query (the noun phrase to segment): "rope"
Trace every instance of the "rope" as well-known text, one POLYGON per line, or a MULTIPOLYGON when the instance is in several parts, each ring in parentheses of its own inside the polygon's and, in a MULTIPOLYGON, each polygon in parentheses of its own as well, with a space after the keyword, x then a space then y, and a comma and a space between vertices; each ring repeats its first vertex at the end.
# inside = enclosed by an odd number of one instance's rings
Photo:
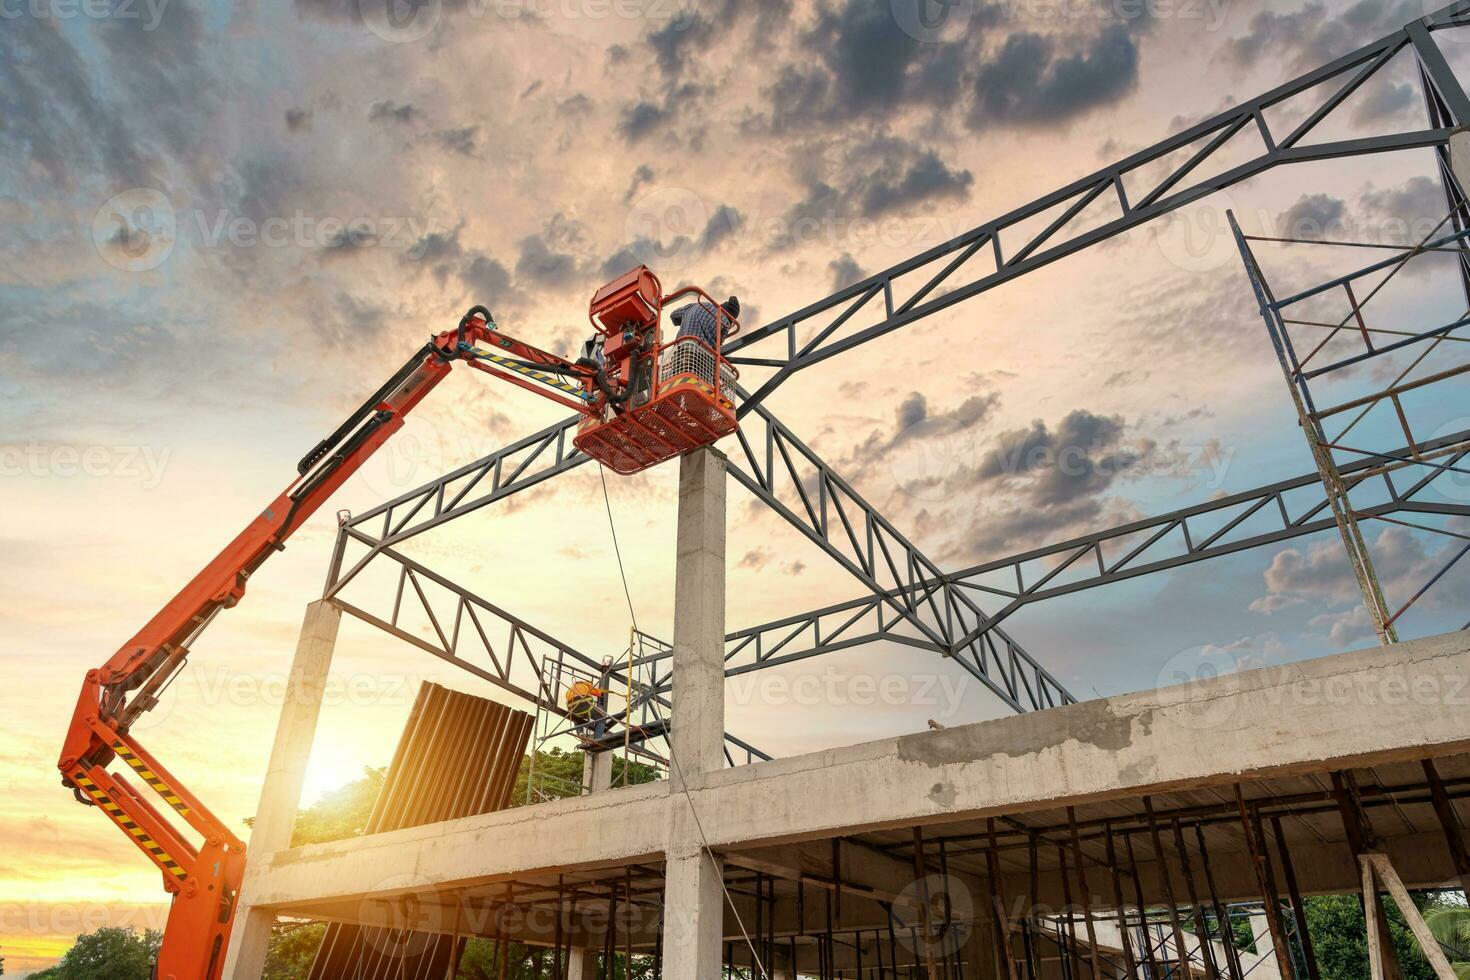
MULTIPOLYGON (((599 461, 599 471, 612 540, 633 629, 638 630, 635 610, 622 557, 604 469, 599 461)), ((717 861, 709 843, 674 749, 672 737, 666 736, 669 747, 669 757, 678 778, 679 786, 687 802, 701 841, 701 848, 713 863, 717 861)), ((724 898, 735 918, 742 937, 750 950, 754 964, 763 980, 769 980, 769 976, 763 964, 721 873, 719 879, 724 898)), ((649 703, 659 723, 663 721, 656 699, 651 699, 649 703)))

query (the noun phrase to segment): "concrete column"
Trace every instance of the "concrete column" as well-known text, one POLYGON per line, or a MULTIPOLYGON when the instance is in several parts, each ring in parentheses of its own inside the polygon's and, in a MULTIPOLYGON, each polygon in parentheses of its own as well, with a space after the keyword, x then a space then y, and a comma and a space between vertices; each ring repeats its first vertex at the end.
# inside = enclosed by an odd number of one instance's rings
POLYGON ((668 980, 716 980, 721 974, 724 907, 721 863, 703 847, 695 811, 697 798, 679 799, 687 787, 698 787, 703 773, 718 771, 723 764, 724 690, 726 458, 715 449, 704 449, 681 458, 677 542, 670 740, 673 756, 670 791, 674 796, 666 855, 666 885, 664 899, 664 977, 668 980))
POLYGON ((724 901, 721 876, 722 869, 712 856, 701 848, 682 855, 668 854, 666 867, 663 934, 663 980, 718 980, 722 970, 722 940, 724 901))
POLYGON ((695 774, 720 770, 723 765, 724 700, 725 536, 726 456, 711 448, 681 457, 672 664, 671 742, 677 765, 672 767, 673 789, 680 789, 680 774, 694 783, 695 774))
POLYGON ((223 970, 225 980, 260 980, 266 956, 274 917, 270 911, 252 909, 248 874, 249 862, 265 860, 274 852, 289 848, 342 613, 337 606, 324 600, 309 604, 306 611, 247 850, 247 883, 243 889, 223 970))
MULTIPOLYGON (((584 772, 583 776, 584 794, 599 792, 609 789, 611 785, 613 752, 601 752, 599 753, 585 753, 584 758, 584 772)), ((567 980, 586 980, 596 974, 596 950, 577 948, 569 950, 567 969, 567 980)))

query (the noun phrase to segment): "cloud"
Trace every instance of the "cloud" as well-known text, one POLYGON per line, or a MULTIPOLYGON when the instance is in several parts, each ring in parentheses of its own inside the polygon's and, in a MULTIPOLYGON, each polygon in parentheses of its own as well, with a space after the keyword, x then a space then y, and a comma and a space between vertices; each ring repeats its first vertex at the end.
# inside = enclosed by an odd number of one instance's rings
POLYGON ((1312 0, 1294 11, 1265 9, 1252 16, 1247 33, 1230 40, 1225 49, 1228 56, 1240 66, 1250 67, 1269 55, 1286 56, 1294 67, 1303 70, 1317 67, 1353 50, 1365 42, 1424 15, 1427 8, 1417 0, 1386 2, 1379 0, 1359 0, 1339 14, 1332 14, 1320 0, 1312 0))
MULTIPOLYGON (((1450 210, 1442 186, 1435 178, 1415 175, 1403 184, 1386 188, 1369 188, 1360 196, 1359 205, 1371 217, 1381 220, 1397 219, 1415 226, 1425 221, 1438 222, 1450 210)), ((1426 226, 1424 233, 1430 231, 1426 226)))
MULTIPOLYGON (((1303 550, 1292 546, 1275 554, 1263 577, 1267 592, 1252 603, 1253 610, 1268 612, 1303 603, 1332 606, 1350 603, 1361 605, 1361 592, 1339 540, 1320 541, 1303 550)), ((1385 527, 1368 547, 1378 578, 1391 605, 1406 601, 1432 578, 1460 548, 1454 541, 1432 548, 1435 538, 1400 527, 1385 527)), ((1429 608, 1463 605, 1470 597, 1464 577, 1446 576, 1419 601, 1429 608)))
POLYGON ((1342 231, 1346 212, 1346 202, 1339 198, 1324 193, 1304 194, 1289 208, 1277 217, 1277 231, 1282 237, 1305 239, 1323 239, 1342 231))
POLYGON ((299 133, 311 131, 313 115, 312 110, 299 107, 289 107, 284 114, 284 122, 289 133, 299 133))
POLYGON ((857 218, 876 218, 893 213, 915 211, 939 201, 965 201, 975 180, 970 171, 953 169, 944 164, 933 149, 903 138, 878 135, 849 147, 839 161, 826 164, 806 178, 807 195, 786 211, 778 233, 770 237, 768 245, 773 252, 794 246, 816 229, 826 234, 833 222, 857 218))
POLYGON ((470 125, 462 127, 440 130, 430 134, 430 140, 447 152, 473 158, 476 154, 479 125, 470 125))
POLYGON ((657 105, 648 101, 641 101, 624 110, 619 123, 619 132, 629 144, 637 143, 658 128, 668 118, 668 113, 657 105))
POLYGON ((1125 25, 1113 25, 1072 51, 1060 51, 1055 37, 1031 32, 1012 33, 994 55, 983 64, 973 84, 974 100, 967 122, 977 130, 997 124, 1042 125, 1069 121, 1131 93, 1138 84, 1139 56, 1135 39, 1125 25))
POLYGON ((863 189, 861 211, 865 217, 875 217, 904 209, 928 200, 965 200, 974 181, 969 170, 951 170, 930 150, 924 150, 906 167, 901 165, 883 168, 871 175, 863 189))
POLYGON ((865 278, 866 274, 850 253, 844 252, 840 257, 828 263, 828 268, 831 274, 831 291, 836 292, 848 286, 865 278))
POLYGON ((631 203, 639 190, 655 179, 655 173, 648 164, 640 164, 631 177, 629 185, 623 196, 623 204, 631 203))
POLYGON ((737 234, 743 223, 743 217, 739 211, 729 205, 721 204, 710 217, 701 236, 701 242, 704 249, 714 249, 737 234))
POLYGON ((407 125, 420 121, 423 117, 423 113, 411 104, 399 104, 390 99, 374 103, 370 108, 368 117, 370 122, 384 122, 402 125, 407 125))
POLYGON ((837 6, 821 8, 812 26, 802 35, 797 49, 805 56, 799 61, 781 66, 765 93, 770 110, 769 127, 777 132, 814 127, 833 127, 861 118, 886 119, 897 109, 915 105, 950 106, 960 97, 965 68, 972 60, 988 26, 996 21, 999 8, 987 5, 974 12, 965 38, 945 44, 924 43, 902 29, 886 3, 873 3, 868 0, 850 0, 837 6))

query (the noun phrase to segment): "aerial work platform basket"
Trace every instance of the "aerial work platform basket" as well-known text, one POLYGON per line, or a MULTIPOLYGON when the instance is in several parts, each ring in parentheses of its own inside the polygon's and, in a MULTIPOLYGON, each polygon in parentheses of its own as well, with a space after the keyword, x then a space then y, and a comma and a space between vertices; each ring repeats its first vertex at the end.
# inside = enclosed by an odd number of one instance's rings
POLYGON ((589 318, 602 339, 602 353, 608 381, 619 387, 622 399, 603 398, 600 410, 581 422, 574 446, 622 475, 630 474, 712 443, 736 430, 738 425, 732 396, 738 374, 723 358, 718 349, 697 336, 677 336, 665 342, 662 323, 664 309, 674 310, 681 299, 705 306, 726 326, 726 338, 739 330, 738 322, 698 286, 686 286, 664 297, 657 277, 642 265, 599 290, 590 304, 589 318))

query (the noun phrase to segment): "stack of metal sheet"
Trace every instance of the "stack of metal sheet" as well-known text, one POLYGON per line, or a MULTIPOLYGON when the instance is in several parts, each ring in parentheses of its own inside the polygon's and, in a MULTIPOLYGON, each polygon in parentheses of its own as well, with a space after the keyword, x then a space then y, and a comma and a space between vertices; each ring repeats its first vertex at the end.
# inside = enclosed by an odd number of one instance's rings
MULTIPOLYGON (((532 716, 480 698, 425 682, 420 690, 364 832, 379 833, 499 810, 508 806, 533 723, 532 716)), ((440 933, 415 932, 410 929, 329 923, 308 977, 317 980, 444 980, 463 939, 440 933)), ((416 904, 407 895, 404 908, 416 904)))

